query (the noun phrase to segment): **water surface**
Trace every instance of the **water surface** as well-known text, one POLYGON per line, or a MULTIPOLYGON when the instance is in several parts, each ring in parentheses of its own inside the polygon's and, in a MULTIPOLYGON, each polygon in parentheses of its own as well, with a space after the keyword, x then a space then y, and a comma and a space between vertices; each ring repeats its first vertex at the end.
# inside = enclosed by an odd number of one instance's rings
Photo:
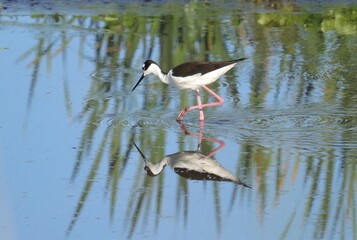
MULTIPOLYGON (((3 1, 0 16, 0 62, 1 80, 0 157, 0 226, 3 239, 202 239, 357 239, 356 219, 357 123, 357 5, 348 2, 298 3, 230 1, 226 2, 135 2, 118 4, 111 2, 89 2, 80 5, 69 1, 23 2, 3 1), (135 91, 130 91, 141 75, 141 66, 146 59, 152 58, 166 70, 185 61, 237 59, 243 57, 247 58, 210 87, 226 100, 223 106, 205 109, 206 122, 200 127, 197 110, 189 112, 180 126, 175 120, 182 107, 197 104, 194 91, 181 91, 165 85, 153 77, 147 77, 135 91), (159 163, 166 157, 195 152, 213 159, 223 168, 252 188, 231 182, 208 180, 191 180, 180 176, 178 169, 167 167, 155 177, 147 176, 144 162, 134 142, 151 163, 159 163)), ((214 101, 202 91, 203 102, 214 101)))

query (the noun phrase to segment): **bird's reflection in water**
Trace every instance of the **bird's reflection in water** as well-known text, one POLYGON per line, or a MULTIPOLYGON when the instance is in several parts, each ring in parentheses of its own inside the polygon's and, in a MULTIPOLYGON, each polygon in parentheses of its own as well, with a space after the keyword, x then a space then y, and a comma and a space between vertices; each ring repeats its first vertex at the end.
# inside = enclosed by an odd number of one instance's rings
POLYGON ((216 160, 211 157, 213 155, 223 148, 225 144, 224 141, 204 136, 203 133, 203 124, 201 124, 200 131, 198 134, 190 133, 183 124, 180 124, 182 129, 186 135, 198 137, 197 151, 183 151, 167 155, 160 161, 156 163, 152 163, 142 152, 137 145, 133 143, 145 161, 145 170, 148 176, 156 176, 162 172, 165 166, 169 165, 174 171, 176 173, 185 178, 195 180, 204 180, 221 181, 232 182, 250 188, 250 186, 244 183, 237 177, 225 168, 216 160), (202 139, 211 142, 219 143, 219 146, 206 155, 202 154, 200 150, 202 139))

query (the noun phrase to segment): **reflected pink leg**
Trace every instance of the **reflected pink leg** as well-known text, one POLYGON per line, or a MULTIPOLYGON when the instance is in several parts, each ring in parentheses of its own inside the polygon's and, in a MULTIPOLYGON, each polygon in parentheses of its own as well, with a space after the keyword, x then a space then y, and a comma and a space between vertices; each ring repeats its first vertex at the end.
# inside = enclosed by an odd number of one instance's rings
POLYGON ((206 86, 205 85, 201 85, 204 89, 218 100, 219 101, 211 103, 203 104, 201 103, 200 94, 198 89, 196 90, 198 105, 194 106, 186 107, 181 111, 177 118, 177 121, 181 121, 186 113, 191 110, 194 109, 199 108, 200 110, 200 120, 202 121, 204 120, 204 116, 202 108, 205 107, 214 106, 218 106, 223 104, 225 100, 206 86))
POLYGON ((181 130, 183 130, 186 135, 193 136, 197 136, 198 138, 197 152, 200 152, 201 144, 202 140, 206 140, 210 142, 220 143, 219 144, 219 146, 211 151, 206 157, 207 158, 209 158, 216 153, 225 146, 225 142, 223 140, 219 140, 214 138, 204 136, 203 133, 204 123, 203 121, 201 125, 200 123, 200 128, 199 133, 196 134, 189 132, 185 126, 186 125, 180 124, 181 128, 181 130))

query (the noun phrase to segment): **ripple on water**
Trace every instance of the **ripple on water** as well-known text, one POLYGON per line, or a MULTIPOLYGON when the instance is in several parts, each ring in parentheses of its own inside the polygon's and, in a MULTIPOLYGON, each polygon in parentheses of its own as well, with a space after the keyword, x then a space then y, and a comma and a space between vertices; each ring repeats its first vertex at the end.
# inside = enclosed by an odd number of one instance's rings
MULTIPOLYGON (((206 119, 204 125, 204 134, 221 139, 232 139, 240 143, 253 143, 268 147, 279 146, 290 146, 294 148, 317 151, 322 148, 327 147, 350 148, 357 148, 357 142, 354 137, 357 133, 357 113, 354 109, 348 110, 342 110, 336 107, 330 106, 303 106, 298 108, 275 110, 247 108, 234 109, 234 112, 226 108, 207 109, 206 113, 206 119)), ((164 111, 160 108, 147 111, 139 111, 126 114, 107 115, 106 119, 108 126, 139 127, 144 127, 149 131, 155 132, 160 130, 180 132, 176 119, 176 112, 164 111)), ((184 123, 189 130, 194 132, 199 130, 198 112, 191 112, 185 116, 184 123)))
POLYGON ((205 123, 205 129, 213 134, 223 135, 226 137, 233 138, 240 142, 253 141, 257 141, 264 146, 281 145, 290 145, 295 147, 311 149, 314 148, 320 148, 326 146, 332 147, 336 146, 348 148, 357 147, 357 142, 354 137, 357 132, 357 111, 353 109, 347 110, 342 110, 336 107, 330 106, 303 106, 303 107, 279 110, 255 109, 240 109, 236 111, 230 111, 224 110, 211 116, 205 123))
POLYGON ((296 132, 309 130, 318 131, 316 130, 329 131, 334 131, 338 128, 343 127, 346 129, 353 128, 356 123, 356 119, 352 120, 350 116, 328 115, 310 115, 294 114, 282 115, 278 114, 272 116, 254 119, 251 119, 250 123, 254 126, 259 127, 260 130, 264 131, 275 131, 296 132))
POLYGON ((155 131, 159 129, 164 129, 168 128, 178 124, 174 120, 173 116, 171 114, 163 113, 162 112, 158 113, 154 110, 150 112, 140 112, 125 114, 115 114, 107 115, 107 124, 110 126, 119 126, 131 128, 132 127, 145 127, 150 130, 155 131), (161 116, 159 117, 152 117, 154 116, 161 116))

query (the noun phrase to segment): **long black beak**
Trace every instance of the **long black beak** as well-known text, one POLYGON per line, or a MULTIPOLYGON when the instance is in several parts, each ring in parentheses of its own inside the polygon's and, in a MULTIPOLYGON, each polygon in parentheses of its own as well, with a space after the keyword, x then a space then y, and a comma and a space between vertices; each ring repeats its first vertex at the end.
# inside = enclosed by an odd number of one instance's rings
POLYGON ((146 164, 147 158, 146 157, 136 144, 133 142, 132 142, 136 148, 137 149, 144 160, 146 164))
POLYGON ((137 86, 138 86, 145 76, 143 73, 139 80, 133 88, 132 91, 134 91, 137 86))
POLYGON ((139 148, 135 143, 136 142, 132 142, 133 144, 139 152, 143 159, 144 159, 145 165, 144 169, 146 172, 148 176, 154 177, 158 174, 154 174, 151 169, 147 166, 148 160, 141 150, 139 148))

